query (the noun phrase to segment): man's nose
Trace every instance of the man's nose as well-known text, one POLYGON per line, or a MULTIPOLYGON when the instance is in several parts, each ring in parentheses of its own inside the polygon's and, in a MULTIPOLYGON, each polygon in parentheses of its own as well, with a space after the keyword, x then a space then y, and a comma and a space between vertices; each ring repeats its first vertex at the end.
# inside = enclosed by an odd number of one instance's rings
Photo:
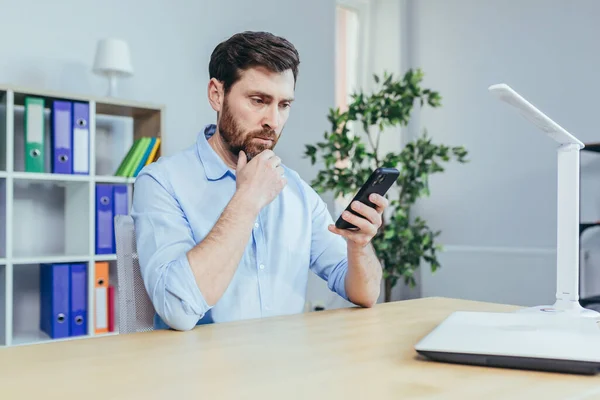
POLYGON ((272 105, 266 109, 262 124, 263 128, 271 129, 272 130, 277 131, 279 124, 279 111, 277 105, 272 105))

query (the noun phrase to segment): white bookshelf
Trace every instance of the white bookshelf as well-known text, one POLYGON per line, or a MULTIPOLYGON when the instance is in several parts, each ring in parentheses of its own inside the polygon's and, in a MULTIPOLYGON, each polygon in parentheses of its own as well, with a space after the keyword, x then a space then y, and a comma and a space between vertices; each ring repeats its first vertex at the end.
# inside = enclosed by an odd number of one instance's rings
POLYGON ((132 190, 134 179, 112 176, 136 138, 143 136, 162 137, 164 130, 164 106, 133 101, 19 87, 0 84, 0 347, 37 344, 50 341, 83 339, 96 336, 93 315, 95 262, 108 261, 110 266, 110 284, 117 287, 116 254, 95 255, 95 188, 97 183, 113 183, 126 184, 129 189, 129 204, 131 208, 132 190), (24 133, 23 128, 24 98, 29 95, 46 98, 46 171, 50 171, 50 100, 59 99, 88 102, 90 107, 90 175, 74 175, 24 172, 24 133), (52 339, 39 330, 40 295, 39 284, 39 265, 43 263, 70 263, 87 262, 88 292, 87 335, 61 339, 52 339))

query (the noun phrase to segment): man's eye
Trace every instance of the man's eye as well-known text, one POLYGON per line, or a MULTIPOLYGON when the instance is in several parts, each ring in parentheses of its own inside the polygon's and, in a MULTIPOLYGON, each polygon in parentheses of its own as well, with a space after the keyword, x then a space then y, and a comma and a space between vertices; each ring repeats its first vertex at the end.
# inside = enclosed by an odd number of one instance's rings
POLYGON ((288 108, 292 105, 289 103, 284 103, 280 106, 282 106, 282 108, 288 108))
POLYGON ((252 101, 257 104, 262 104, 263 102, 263 100, 259 98, 252 98, 252 101))

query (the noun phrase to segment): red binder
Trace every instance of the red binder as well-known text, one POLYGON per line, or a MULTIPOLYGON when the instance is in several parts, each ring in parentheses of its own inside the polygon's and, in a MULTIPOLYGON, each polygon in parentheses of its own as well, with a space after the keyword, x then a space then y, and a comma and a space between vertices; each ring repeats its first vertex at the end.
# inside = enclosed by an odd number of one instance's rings
POLYGON ((115 330, 115 320, 114 313, 115 301, 114 297, 115 293, 114 286, 110 285, 108 288, 108 331, 110 332, 114 332, 115 330))

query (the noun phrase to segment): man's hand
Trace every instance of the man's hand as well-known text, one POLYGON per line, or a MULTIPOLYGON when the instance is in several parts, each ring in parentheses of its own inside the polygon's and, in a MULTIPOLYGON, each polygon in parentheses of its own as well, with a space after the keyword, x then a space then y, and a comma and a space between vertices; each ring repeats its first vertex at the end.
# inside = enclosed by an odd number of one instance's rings
POLYGON ((329 226, 329 230, 344 237, 349 241, 358 246, 363 247, 367 246, 376 234, 382 223, 382 215, 389 202, 385 197, 374 193, 368 199, 375 204, 376 208, 372 208, 361 202, 355 201, 350 205, 352 209, 363 217, 355 215, 347 211, 342 212, 342 218, 356 226, 358 230, 339 229, 332 225, 329 226))
POLYGON ((288 180, 283 176, 284 171, 281 165, 281 159, 271 150, 264 150, 248 163, 246 155, 242 150, 239 155, 236 172, 237 176, 236 189, 238 193, 243 195, 245 199, 257 212, 270 203, 283 190, 288 180))
POLYGON ((375 209, 355 200, 350 206, 360 216, 344 211, 342 218, 356 226, 358 230, 337 229, 334 224, 329 226, 329 231, 347 238, 348 270, 345 280, 345 286, 348 297, 352 303, 366 307, 370 307, 375 304, 379 296, 382 274, 382 267, 370 242, 377 233, 382 223, 382 215, 389 202, 382 195, 372 194, 368 199, 375 204, 375 209))
POLYGON ((187 258, 199 288, 209 306, 216 304, 229 285, 238 267, 258 214, 262 208, 274 199, 281 191, 286 183, 286 178, 282 176, 284 171, 280 165, 281 161, 271 150, 266 150, 248 162, 244 152, 240 152, 236 173, 236 192, 207 236, 187 253, 187 258))

